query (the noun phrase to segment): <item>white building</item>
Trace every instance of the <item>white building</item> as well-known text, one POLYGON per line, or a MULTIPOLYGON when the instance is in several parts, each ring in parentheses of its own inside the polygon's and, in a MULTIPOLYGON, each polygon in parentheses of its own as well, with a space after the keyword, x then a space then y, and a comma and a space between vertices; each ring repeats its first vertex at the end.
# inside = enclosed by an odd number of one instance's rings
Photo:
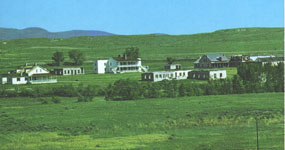
POLYGON ((82 67, 73 67, 71 68, 57 68, 52 71, 53 74, 56 75, 77 75, 84 74, 84 68, 82 67))
POLYGON ((250 60, 255 61, 260 58, 272 58, 276 56, 273 55, 269 55, 265 56, 250 56, 250 60))
POLYGON ((122 57, 121 58, 120 55, 117 57, 111 57, 108 59, 100 59, 95 61, 94 64, 94 73, 98 74, 109 73, 117 73, 134 72, 146 72, 148 69, 148 67, 144 66, 142 66, 141 62, 141 58, 127 58, 126 56, 122 57))
POLYGON ((192 71, 188 73, 189 79, 207 80, 213 80, 222 79, 226 79, 227 76, 226 71, 227 70, 216 70, 214 71, 192 71))
POLYGON ((108 61, 108 59, 99 59, 95 61, 94 64, 94 73, 98 74, 102 74, 106 73, 106 68, 108 61))
POLYGON ((14 71, 7 73, 9 74, 3 75, 2 76, 2 84, 25 84, 29 83, 32 84, 51 83, 55 83, 58 81, 55 79, 53 79, 49 71, 46 69, 36 64, 32 66, 30 66, 26 65, 19 68, 14 71))
POLYGON ((153 82, 165 80, 170 80, 177 79, 175 80, 187 79, 188 77, 188 72, 192 71, 190 70, 180 70, 178 71, 166 71, 156 72, 152 72, 142 73, 141 78, 142 81, 155 81, 153 82))
POLYGON ((165 69, 166 71, 171 70, 181 70, 181 65, 179 64, 167 64, 166 66, 165 64, 165 69))

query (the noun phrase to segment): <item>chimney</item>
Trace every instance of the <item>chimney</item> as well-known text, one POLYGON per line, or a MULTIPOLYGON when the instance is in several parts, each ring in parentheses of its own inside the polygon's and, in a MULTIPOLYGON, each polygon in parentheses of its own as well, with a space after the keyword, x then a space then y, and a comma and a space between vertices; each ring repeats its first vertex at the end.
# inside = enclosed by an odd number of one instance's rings
POLYGON ((124 54, 124 59, 127 60, 127 54, 124 54))

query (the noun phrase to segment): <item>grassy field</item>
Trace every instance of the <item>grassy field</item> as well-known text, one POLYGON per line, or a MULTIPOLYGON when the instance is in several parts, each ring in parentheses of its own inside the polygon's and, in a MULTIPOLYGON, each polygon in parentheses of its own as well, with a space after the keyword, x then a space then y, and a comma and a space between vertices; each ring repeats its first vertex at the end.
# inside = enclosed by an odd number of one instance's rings
POLYGON ((279 150, 284 149, 283 119, 284 115, 283 103, 284 93, 264 93, 262 94, 254 94, 232 95, 189 97, 162 99, 151 99, 132 101, 106 101, 101 97, 96 97, 92 102, 82 103, 77 103, 75 98, 60 98, 62 103, 56 104, 52 103, 49 98, 43 98, 48 100, 50 104, 41 104, 37 98, 4 98, 0 99, 0 139, 1 150, 15 149, 28 150, 63 150, 67 149, 71 150, 106 149, 204 149, 214 149, 218 150, 225 149, 256 149, 256 138, 255 117, 259 117, 259 140, 261 149, 270 149, 279 150))
POLYGON ((121 36, 120 35, 112 36, 84 37, 80 37, 65 39, 49 39, 45 38, 23 39, 4 41, 0 41, 0 62, 1 73, 7 73, 8 70, 15 69, 15 67, 27 63, 31 63, 38 62, 38 64, 42 64, 51 63, 52 54, 57 51, 62 51, 65 53, 66 61, 68 61, 68 51, 76 49, 83 52, 86 57, 85 67, 87 73, 92 73, 93 68, 92 63, 96 58, 108 58, 112 56, 116 56, 123 53, 125 48, 133 46, 140 48, 140 55, 143 60, 143 65, 148 65, 151 71, 156 70, 161 70, 165 64, 166 57, 173 57, 177 59, 191 59, 188 61, 180 61, 176 63, 181 63, 183 68, 188 69, 193 67, 193 60, 196 59, 203 54, 214 53, 222 53, 229 56, 233 54, 267 55, 270 54, 279 55, 283 55, 284 43, 284 28, 246 28, 244 29, 235 29, 221 30, 210 33, 205 33, 189 35, 143 35, 121 36))

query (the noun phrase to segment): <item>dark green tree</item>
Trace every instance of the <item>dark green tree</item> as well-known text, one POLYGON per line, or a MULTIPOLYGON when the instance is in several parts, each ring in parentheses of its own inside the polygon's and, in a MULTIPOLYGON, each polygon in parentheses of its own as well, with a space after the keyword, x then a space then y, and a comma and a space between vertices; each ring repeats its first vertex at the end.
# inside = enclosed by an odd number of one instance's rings
POLYGON ((58 52, 58 51, 54 53, 52 57, 52 61, 53 60, 55 65, 60 66, 63 61, 64 61, 64 57, 63 52, 58 52))
POLYGON ((84 54, 81 52, 77 50, 71 50, 73 51, 69 51, 68 53, 71 60, 73 61, 74 65, 82 65, 85 59, 84 54))
POLYGON ((181 83, 178 90, 178 95, 181 97, 185 96, 185 87, 183 83, 181 83))
POLYGON ((89 85, 86 87, 83 86, 83 85, 79 87, 82 89, 78 90, 78 102, 85 102, 92 101, 96 94, 96 91, 94 86, 89 85))
POLYGON ((129 47, 125 49, 124 55, 128 56, 126 57, 129 58, 139 58, 139 48, 137 47, 129 47))
POLYGON ((167 57, 166 60, 168 63, 168 64, 172 64, 174 61, 175 60, 171 57, 167 57))
POLYGON ((245 88, 241 79, 239 76, 240 75, 234 75, 234 77, 232 81, 233 91, 233 93, 237 94, 241 94, 245 92, 245 88))

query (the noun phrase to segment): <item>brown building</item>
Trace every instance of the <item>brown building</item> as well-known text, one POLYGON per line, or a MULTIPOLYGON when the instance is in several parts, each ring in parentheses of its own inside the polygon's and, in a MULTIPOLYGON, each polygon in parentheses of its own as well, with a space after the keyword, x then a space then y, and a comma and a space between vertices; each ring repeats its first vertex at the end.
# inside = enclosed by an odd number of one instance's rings
POLYGON ((223 54, 206 54, 208 55, 204 55, 198 59, 194 62, 194 68, 218 68, 229 67, 229 59, 223 54))

